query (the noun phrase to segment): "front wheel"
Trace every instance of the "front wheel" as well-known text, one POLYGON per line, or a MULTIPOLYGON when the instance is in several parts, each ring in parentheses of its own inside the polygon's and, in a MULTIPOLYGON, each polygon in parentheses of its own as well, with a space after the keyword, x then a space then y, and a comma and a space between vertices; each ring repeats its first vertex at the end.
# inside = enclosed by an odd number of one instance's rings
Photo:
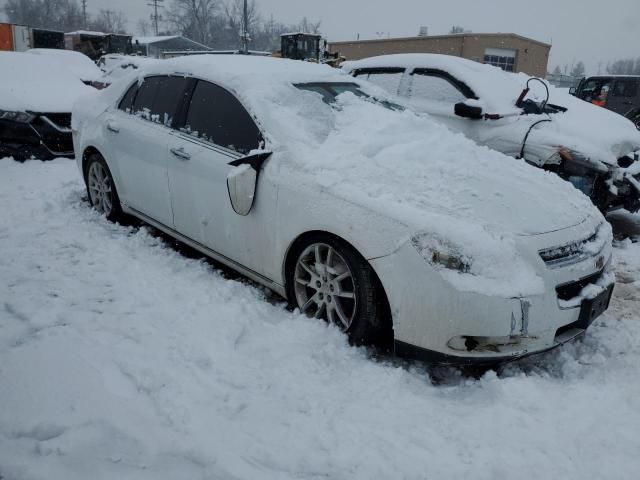
POLYGON ((291 303, 303 313, 316 318, 323 319, 336 325, 348 335, 351 343, 358 345, 372 345, 388 347, 392 338, 391 319, 382 287, 371 267, 355 250, 344 242, 328 236, 315 238, 300 246, 292 253, 295 257, 295 263, 290 270, 287 284, 291 303))
POLYGON ((111 221, 118 221, 122 219, 124 215, 122 211, 118 195, 112 175, 105 161, 101 155, 94 154, 89 157, 85 170, 85 182, 90 203, 94 209, 111 221))

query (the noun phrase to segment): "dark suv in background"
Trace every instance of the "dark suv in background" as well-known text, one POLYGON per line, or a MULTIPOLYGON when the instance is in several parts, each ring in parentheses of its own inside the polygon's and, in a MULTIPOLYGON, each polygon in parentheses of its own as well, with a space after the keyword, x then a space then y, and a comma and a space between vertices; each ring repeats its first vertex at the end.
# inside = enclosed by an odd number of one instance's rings
POLYGON ((621 76, 611 75, 609 76, 595 76, 582 79, 578 86, 570 90, 570 93, 584 100, 596 105, 606 108, 622 115, 631 120, 640 131, 640 76, 621 76))

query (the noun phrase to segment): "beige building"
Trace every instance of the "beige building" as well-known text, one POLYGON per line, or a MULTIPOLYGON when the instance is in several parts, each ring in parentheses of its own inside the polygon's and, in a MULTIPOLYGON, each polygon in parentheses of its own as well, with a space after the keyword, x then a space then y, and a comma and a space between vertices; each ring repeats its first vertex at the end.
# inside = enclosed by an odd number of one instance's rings
POLYGON ((511 33, 486 34, 482 33, 457 34, 436 36, 426 36, 337 42, 331 42, 329 46, 330 52, 338 52, 348 60, 356 60, 373 56, 400 53, 434 53, 458 56, 479 62, 491 64, 512 72, 523 72, 530 75, 544 78, 546 75, 551 45, 511 33))

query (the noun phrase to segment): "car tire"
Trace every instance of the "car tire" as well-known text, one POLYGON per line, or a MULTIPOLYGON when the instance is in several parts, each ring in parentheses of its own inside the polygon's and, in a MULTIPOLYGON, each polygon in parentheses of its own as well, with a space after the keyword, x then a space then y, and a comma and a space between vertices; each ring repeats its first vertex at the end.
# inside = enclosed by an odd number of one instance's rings
POLYGON ((110 221, 115 222, 121 221, 124 217, 119 198, 113 177, 103 157, 99 154, 93 154, 89 156, 84 169, 85 173, 85 182, 88 198, 92 207, 110 221))
POLYGON ((370 345, 385 348, 391 348, 393 336, 391 318, 385 294, 378 278, 370 265, 358 252, 345 242, 332 236, 314 235, 295 247, 289 257, 293 259, 288 270, 287 291, 290 304, 309 316, 322 319, 335 324, 348 335, 350 343, 356 345, 370 345))

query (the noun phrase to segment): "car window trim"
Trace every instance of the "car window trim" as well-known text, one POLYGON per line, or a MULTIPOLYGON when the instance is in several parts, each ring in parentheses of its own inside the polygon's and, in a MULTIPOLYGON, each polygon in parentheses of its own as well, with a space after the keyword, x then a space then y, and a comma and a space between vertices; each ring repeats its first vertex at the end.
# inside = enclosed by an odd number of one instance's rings
POLYGON ((147 79, 154 78, 175 78, 184 79, 186 82, 182 95, 189 91, 189 102, 195 86, 196 81, 192 78, 177 74, 152 74, 143 78, 142 83, 138 80, 130 85, 120 99, 117 109, 126 114, 128 113, 124 110, 120 110, 119 106, 127 93, 134 85, 134 83, 138 83, 138 87, 132 100, 131 110, 128 114, 145 122, 145 124, 151 124, 160 126, 172 130, 177 130, 180 128, 178 122, 178 115, 186 108, 183 103, 182 105, 178 105, 173 113, 172 118, 171 125, 166 125, 162 122, 155 122, 141 117, 133 112, 133 107, 135 103, 141 87, 147 79))
POLYGON ((376 67, 374 68, 362 68, 354 70, 352 75, 355 77, 366 74, 366 75, 377 74, 404 74, 407 69, 403 67, 376 67))
POLYGON ((183 137, 195 140, 200 144, 208 146, 214 146, 222 150, 226 153, 230 153, 234 155, 238 155, 245 156, 243 153, 218 144, 214 142, 194 137, 181 130, 186 126, 186 121, 190 105, 198 83, 203 82, 211 84, 226 91, 228 94, 232 95, 250 117, 259 133, 260 144, 266 144, 266 136, 264 135, 264 131, 259 121, 252 112, 233 91, 213 81, 193 76, 188 77, 184 77, 193 81, 193 84, 184 108, 184 116, 176 130, 180 132, 183 137))
POLYGON ((474 91, 465 83, 459 80, 449 73, 440 69, 426 68, 415 68, 410 73, 411 79, 416 75, 422 75, 442 78, 447 81, 463 95, 468 99, 478 99, 474 91))

